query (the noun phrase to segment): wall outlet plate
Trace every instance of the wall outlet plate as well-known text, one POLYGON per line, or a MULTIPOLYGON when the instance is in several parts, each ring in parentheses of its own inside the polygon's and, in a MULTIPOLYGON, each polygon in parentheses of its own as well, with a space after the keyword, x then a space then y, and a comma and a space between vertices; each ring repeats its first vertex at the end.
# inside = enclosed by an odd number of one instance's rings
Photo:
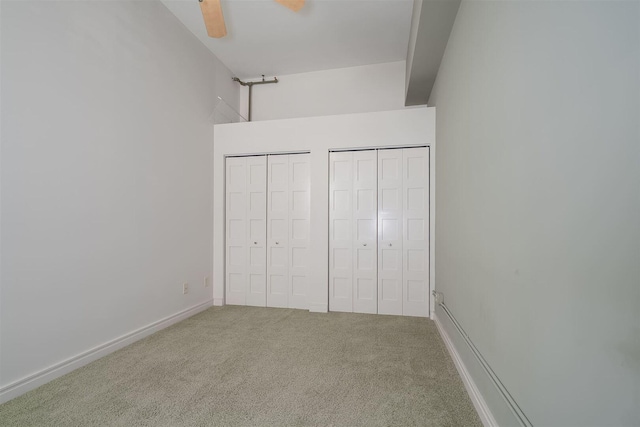
POLYGON ((444 302, 444 297, 443 293, 439 292, 433 291, 433 293, 435 297, 435 302, 438 304, 440 304, 444 302))
POLYGON ((209 286, 209 277, 207 276, 205 276, 203 280, 203 284, 205 288, 209 286))
POLYGON ((184 283, 183 286, 183 294, 187 294, 189 290, 188 283, 184 283))

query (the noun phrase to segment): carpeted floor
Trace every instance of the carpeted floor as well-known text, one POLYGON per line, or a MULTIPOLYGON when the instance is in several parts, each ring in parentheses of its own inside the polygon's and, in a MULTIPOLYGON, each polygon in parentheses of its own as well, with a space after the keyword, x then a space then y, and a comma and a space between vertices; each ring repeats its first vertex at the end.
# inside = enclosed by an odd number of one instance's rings
POLYGON ((227 306, 212 308, 144 339, 0 406, 0 426, 344 426, 482 426, 433 322, 427 319, 391 316, 334 313, 318 314, 297 310, 227 306))

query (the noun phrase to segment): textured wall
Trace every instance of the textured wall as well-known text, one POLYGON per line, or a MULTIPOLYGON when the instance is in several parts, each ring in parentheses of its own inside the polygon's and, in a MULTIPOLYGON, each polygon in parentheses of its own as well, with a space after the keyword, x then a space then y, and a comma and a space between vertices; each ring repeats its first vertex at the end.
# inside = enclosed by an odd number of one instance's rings
POLYGON ((229 71, 159 2, 46 2, 2 2, 1 231, 1 329, 0 386, 4 386, 156 321, 212 298, 212 288, 203 287, 204 276, 212 277, 213 127, 209 121, 219 93, 240 102, 229 71), (182 295, 182 282, 191 284, 190 294, 182 295))
MULTIPOLYGON (((395 62, 278 76, 280 83, 257 86, 253 88, 252 112, 254 121, 368 112, 404 109, 404 91, 405 61, 395 62)), ((243 87, 241 98, 243 114, 246 116, 247 111, 248 89, 243 87)), ((264 76, 270 80, 273 76, 264 76)), ((256 78, 248 81, 260 80, 256 78)))
POLYGON ((640 3, 636 1, 545 2, 467 1, 461 5, 429 104, 437 108, 436 288, 444 294, 445 301, 534 425, 557 426, 640 425, 640 263, 640 3))

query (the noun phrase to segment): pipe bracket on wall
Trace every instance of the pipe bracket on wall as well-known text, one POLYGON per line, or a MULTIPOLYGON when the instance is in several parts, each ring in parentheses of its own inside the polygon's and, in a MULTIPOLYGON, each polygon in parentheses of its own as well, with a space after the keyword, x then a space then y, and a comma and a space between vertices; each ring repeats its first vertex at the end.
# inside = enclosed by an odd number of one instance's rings
POLYGON ((248 86, 249 90, 248 103, 248 120, 250 123, 252 116, 252 87, 255 85, 267 84, 278 83, 279 81, 277 77, 272 80, 265 80, 264 73, 262 76, 262 80, 260 81, 249 82, 245 82, 236 77, 233 77, 232 80, 237 82, 243 86, 248 86))

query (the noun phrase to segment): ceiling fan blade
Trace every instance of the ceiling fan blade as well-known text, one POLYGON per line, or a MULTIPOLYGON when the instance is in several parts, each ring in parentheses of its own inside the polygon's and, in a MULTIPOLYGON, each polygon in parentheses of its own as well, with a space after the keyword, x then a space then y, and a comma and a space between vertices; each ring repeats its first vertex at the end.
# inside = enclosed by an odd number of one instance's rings
POLYGON ((219 38, 224 37, 227 33, 223 15, 220 0, 200 0, 200 5, 208 35, 214 38, 219 38))
POLYGON ((295 12, 299 11, 304 5, 305 1, 305 0, 275 0, 275 1, 284 6, 290 9, 295 12))

